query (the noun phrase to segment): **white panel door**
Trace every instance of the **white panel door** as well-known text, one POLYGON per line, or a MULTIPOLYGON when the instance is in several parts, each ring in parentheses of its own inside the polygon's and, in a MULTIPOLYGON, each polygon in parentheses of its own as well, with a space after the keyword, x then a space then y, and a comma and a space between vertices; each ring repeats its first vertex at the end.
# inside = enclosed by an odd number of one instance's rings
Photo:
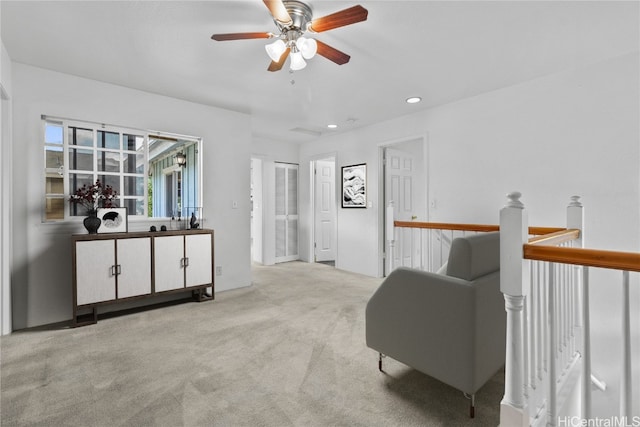
POLYGON ((176 289, 184 288, 184 269, 182 263, 184 256, 184 236, 164 236, 154 238, 154 253, 155 291, 159 292, 176 289))
MULTIPOLYGON (((410 221, 418 214, 414 201, 416 185, 416 160, 414 155, 410 153, 386 147, 385 154, 385 207, 392 200, 394 205, 394 220, 410 221)), ((419 237, 414 237, 412 229, 396 229, 396 245, 394 253, 394 266, 400 266, 417 267, 419 260, 419 237)), ((390 272, 388 258, 385 271, 390 272)))
POLYGON ((115 267, 115 248, 115 244, 114 240, 95 240, 93 241, 82 241, 76 242, 76 262, 77 296, 77 305, 89 304, 103 301, 114 300, 116 297, 116 290, 115 267))
POLYGON ((336 259, 336 217, 335 184, 335 161, 319 160, 315 162, 315 204, 315 261, 332 261, 336 259))
POLYGON ((275 263, 297 260, 299 258, 298 251, 298 165, 281 163, 276 163, 275 166, 276 189, 275 193, 275 228, 276 246, 275 263))
POLYGON ((188 265, 186 268, 186 286, 194 286, 212 283, 212 238, 211 234, 199 234, 195 235, 189 235, 185 236, 185 253, 188 260, 188 265))
POLYGON ((137 238, 120 239, 116 241, 117 249, 117 263, 119 266, 119 273, 117 279, 117 286, 118 298, 124 298, 134 296, 151 294, 151 237, 137 238))

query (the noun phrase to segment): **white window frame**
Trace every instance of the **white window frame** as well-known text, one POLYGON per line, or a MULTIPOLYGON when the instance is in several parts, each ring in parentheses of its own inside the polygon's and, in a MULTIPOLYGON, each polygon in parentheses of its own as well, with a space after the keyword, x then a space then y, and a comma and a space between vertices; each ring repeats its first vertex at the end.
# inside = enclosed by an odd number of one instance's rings
MULTIPOLYGON (((64 162, 64 181, 65 195, 68 200, 71 191, 70 184, 70 175, 74 173, 81 174, 92 175, 92 183, 101 175, 114 176, 119 176, 119 205, 123 207, 124 176, 133 176, 140 177, 144 180, 142 201, 143 207, 143 215, 137 215, 136 212, 128 212, 129 218, 147 218, 148 211, 146 200, 148 200, 148 189, 146 183, 146 178, 148 175, 148 132, 130 128, 70 120, 63 120, 64 162), (143 173, 126 173, 121 170, 117 172, 98 171, 98 153, 103 152, 134 153, 130 150, 124 150, 123 143, 123 134, 139 136, 143 137, 143 173), (69 160, 69 153, 71 148, 77 146, 72 146, 69 140, 69 128, 74 128, 91 129, 93 132, 93 146, 87 149, 93 151, 93 171, 86 171, 70 169, 69 160), (114 133, 118 133, 120 149, 117 150, 98 147, 97 144, 99 131, 114 133)), ((64 216, 66 220, 78 217, 78 215, 71 215, 70 208, 70 203, 65 203, 65 212, 64 216)), ((140 199, 140 196, 136 197, 126 197, 127 200, 136 199, 140 199)), ((122 167, 122 159, 120 163, 122 167)))
POLYGON ((149 217, 148 207, 149 149, 149 135, 159 135, 191 141, 197 145, 198 159, 198 174, 197 178, 198 192, 197 196, 201 205, 203 192, 202 183, 202 138, 156 131, 139 129, 77 120, 46 116, 42 115, 42 133, 41 137, 43 153, 43 161, 41 185, 41 196, 42 204, 41 215, 43 223, 56 223, 79 220, 84 216, 80 215, 71 215, 71 206, 69 202, 71 174, 78 173, 92 176, 92 183, 101 175, 119 176, 119 205, 123 207, 124 178, 128 176, 141 177, 143 181, 143 196, 127 196, 126 199, 142 199, 143 214, 138 216, 135 212, 127 212, 131 220, 153 220, 164 219, 159 217, 149 217), (125 173, 122 169, 124 160, 120 159, 120 172, 98 171, 98 152, 118 152, 122 155, 135 152, 124 148, 123 135, 133 135, 142 137, 143 164, 143 173, 125 173), (53 170, 46 167, 46 147, 54 145, 45 143, 45 132, 48 124, 63 127, 63 165, 55 170, 63 175, 63 188, 64 194, 48 194, 46 187, 46 173, 53 170), (84 148, 80 146, 71 145, 69 138, 69 129, 73 127, 93 130, 93 146, 86 148, 93 151, 93 170, 89 171, 70 169, 69 158, 70 150, 75 147, 84 148), (63 219, 46 219, 46 212, 47 196, 60 196, 64 201, 64 212, 63 219), (119 150, 101 148, 97 146, 97 131, 119 133, 120 145, 119 150))

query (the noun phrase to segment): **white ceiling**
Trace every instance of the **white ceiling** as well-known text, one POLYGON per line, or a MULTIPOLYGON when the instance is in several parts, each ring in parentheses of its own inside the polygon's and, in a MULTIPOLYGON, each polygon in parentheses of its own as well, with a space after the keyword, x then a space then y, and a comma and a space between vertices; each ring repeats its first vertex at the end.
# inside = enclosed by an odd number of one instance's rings
POLYGON ((368 21, 314 35, 318 39, 352 56, 350 63, 339 66, 319 56, 310 60, 306 69, 290 74, 287 65, 279 73, 266 72, 269 61, 264 49, 267 40, 212 41, 212 33, 277 30, 263 1, 0 1, 2 41, 13 61, 177 98, 251 114, 254 139, 306 142, 317 138, 291 129, 299 128, 328 134, 348 130, 457 100, 553 73, 638 50, 639 40, 639 3, 635 1, 398 1, 343 1, 309 0, 316 18, 359 4, 369 10, 368 21), (420 95, 424 101, 416 105, 405 104, 405 97, 420 95), (327 123, 339 124, 338 130, 326 130, 327 123))

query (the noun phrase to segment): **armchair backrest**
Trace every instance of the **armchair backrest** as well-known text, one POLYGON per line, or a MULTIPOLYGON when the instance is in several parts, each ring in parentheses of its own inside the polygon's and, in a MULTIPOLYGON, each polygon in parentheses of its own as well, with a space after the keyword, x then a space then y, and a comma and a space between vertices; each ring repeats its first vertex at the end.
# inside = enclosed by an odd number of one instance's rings
POLYGON ((457 238, 453 240, 448 260, 446 275, 469 281, 472 281, 480 277, 499 270, 500 268, 500 243, 499 232, 490 232, 457 238))

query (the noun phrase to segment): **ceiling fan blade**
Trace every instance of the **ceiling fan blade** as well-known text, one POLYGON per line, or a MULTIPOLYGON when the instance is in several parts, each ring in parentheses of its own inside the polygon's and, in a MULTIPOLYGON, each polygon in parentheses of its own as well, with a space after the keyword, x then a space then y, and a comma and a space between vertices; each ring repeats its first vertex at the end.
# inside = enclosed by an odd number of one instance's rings
POLYGON ((283 66, 290 52, 290 48, 287 48, 283 53, 277 62, 276 61, 272 61, 269 66, 268 71, 272 72, 279 71, 283 66))
POLYGON ((281 0, 263 0, 265 4, 276 21, 286 26, 291 24, 292 20, 286 8, 281 0))
POLYGON ((216 34, 211 35, 211 39, 218 41, 240 40, 243 39, 267 39, 273 37, 273 34, 268 32, 246 32, 242 33, 238 33, 216 34))
POLYGON ((363 21, 367 20, 368 10, 359 5, 357 5, 350 8, 319 18, 313 20, 308 27, 307 30, 318 33, 363 21))
POLYGON ((349 62, 350 56, 316 39, 317 45, 317 54, 322 56, 330 60, 339 65, 342 65, 349 62))

